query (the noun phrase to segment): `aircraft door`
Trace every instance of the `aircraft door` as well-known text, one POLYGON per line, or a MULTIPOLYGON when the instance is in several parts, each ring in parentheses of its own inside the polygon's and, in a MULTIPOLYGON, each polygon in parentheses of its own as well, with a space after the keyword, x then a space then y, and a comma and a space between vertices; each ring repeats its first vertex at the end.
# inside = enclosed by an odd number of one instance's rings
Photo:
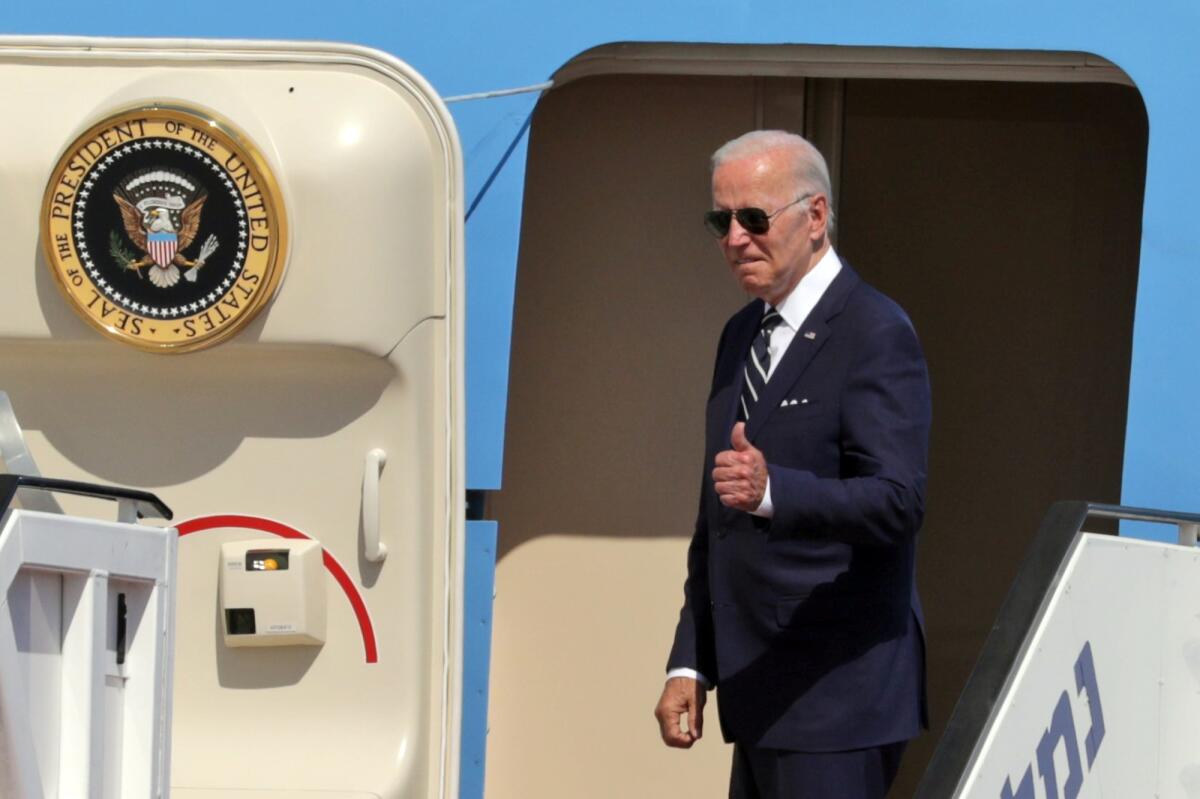
POLYGON ((462 165, 455 129, 439 98, 417 73, 390 56, 363 48, 325 44, 0 38, 0 173, 7 189, 0 195, 0 388, 7 391, 45 475, 149 489, 173 507, 180 534, 171 784, 176 799, 456 796, 462 517, 462 165))

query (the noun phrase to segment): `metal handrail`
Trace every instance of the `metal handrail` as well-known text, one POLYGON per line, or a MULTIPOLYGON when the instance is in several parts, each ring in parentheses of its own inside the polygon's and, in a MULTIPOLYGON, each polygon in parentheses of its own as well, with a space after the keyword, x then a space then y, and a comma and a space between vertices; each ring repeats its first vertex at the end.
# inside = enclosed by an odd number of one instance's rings
POLYGON ((1124 520, 1177 524, 1190 523, 1200 523, 1200 514, 1130 507, 1126 506, 1096 503, 1086 503, 1088 517, 1110 518, 1124 520))
POLYGON ((107 499, 132 506, 138 518, 153 518, 169 520, 174 516, 172 510, 154 494, 140 490, 20 474, 0 474, 0 517, 7 512, 19 489, 27 488, 107 499))
POLYGON ((1088 503, 1088 517, 1115 519, 1125 521, 1141 521, 1176 525, 1179 530, 1179 545, 1196 546, 1200 529, 1200 514, 1189 513, 1093 503, 1088 503))

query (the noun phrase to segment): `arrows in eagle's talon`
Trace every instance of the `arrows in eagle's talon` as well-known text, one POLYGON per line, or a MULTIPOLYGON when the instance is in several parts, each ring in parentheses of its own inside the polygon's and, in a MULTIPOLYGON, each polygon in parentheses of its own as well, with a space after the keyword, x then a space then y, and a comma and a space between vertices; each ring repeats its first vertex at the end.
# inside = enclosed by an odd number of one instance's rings
POLYGON ((207 259, 215 252, 219 243, 216 235, 210 234, 206 239, 202 247, 198 258, 195 262, 193 267, 184 273, 184 278, 190 282, 195 282, 197 279, 197 272, 205 263, 207 259))

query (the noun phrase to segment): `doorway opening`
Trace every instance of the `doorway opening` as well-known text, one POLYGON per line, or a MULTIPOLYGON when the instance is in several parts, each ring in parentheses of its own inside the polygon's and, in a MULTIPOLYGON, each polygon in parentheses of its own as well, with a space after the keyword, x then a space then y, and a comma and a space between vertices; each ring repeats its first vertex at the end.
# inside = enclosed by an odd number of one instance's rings
POLYGON ((1119 502, 1148 131, 1141 95, 1117 67, 1085 54, 612 45, 580 56, 563 69, 535 112, 531 133, 518 277, 503 491, 491 496, 489 513, 500 525, 490 747, 488 785, 499 795, 645 796, 654 787, 676 791, 694 779, 700 796, 727 777, 727 753, 711 742, 683 768, 643 732, 649 719, 682 595, 684 561, 702 473, 703 415, 716 341, 724 321, 745 302, 700 221, 709 206, 708 157, 720 144, 752 128, 785 128, 809 135, 831 162, 838 219, 835 248, 865 279, 899 302, 913 320, 929 361, 934 402, 929 488, 918 575, 928 623, 928 667, 933 730, 911 745, 894 795, 911 796, 1039 520, 1051 502, 1065 498, 1119 502), (586 684, 595 705, 579 734, 565 735, 553 721, 586 684), (563 773, 545 767, 557 755, 563 773))

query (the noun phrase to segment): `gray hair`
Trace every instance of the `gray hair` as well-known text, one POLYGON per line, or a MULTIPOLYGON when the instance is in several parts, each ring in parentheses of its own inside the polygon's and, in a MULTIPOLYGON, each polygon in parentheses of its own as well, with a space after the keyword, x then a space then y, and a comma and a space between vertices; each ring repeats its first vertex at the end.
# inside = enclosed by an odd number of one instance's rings
POLYGON ((792 165, 797 195, 821 193, 827 197, 828 207, 827 235, 832 235, 834 228, 833 196, 828 167, 824 158, 817 148, 802 136, 784 130, 755 130, 744 134, 724 144, 714 152, 711 158, 711 167, 713 171, 729 161, 758 155, 775 150, 783 150, 792 155, 792 165))

